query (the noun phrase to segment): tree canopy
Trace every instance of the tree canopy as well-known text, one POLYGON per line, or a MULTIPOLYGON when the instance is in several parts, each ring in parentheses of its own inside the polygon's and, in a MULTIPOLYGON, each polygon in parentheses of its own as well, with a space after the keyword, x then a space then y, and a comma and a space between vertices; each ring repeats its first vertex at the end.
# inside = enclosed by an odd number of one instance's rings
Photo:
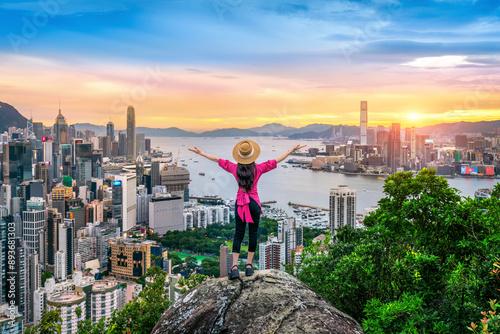
POLYGON ((294 269, 298 277, 342 310, 360 321, 367 333, 463 333, 480 311, 487 308, 489 299, 499 300, 500 296, 494 281, 489 273, 492 269, 492 264, 500 254, 500 186, 496 185, 491 198, 480 201, 460 196, 458 190, 450 187, 444 178, 436 176, 434 170, 423 169, 416 177, 410 172, 400 172, 388 177, 384 186, 385 198, 379 201, 379 208, 364 219, 366 229, 355 229, 344 227, 338 230, 331 244, 310 246, 305 249, 301 267, 294 269))

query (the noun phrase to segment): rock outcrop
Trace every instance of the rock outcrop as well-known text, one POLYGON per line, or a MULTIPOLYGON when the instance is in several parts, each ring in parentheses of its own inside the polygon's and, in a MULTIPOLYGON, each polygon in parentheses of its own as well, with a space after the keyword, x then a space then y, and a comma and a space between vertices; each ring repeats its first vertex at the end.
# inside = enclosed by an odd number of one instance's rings
POLYGON ((198 333, 284 333, 288 334, 299 333, 334 333, 359 334, 363 333, 361 327, 355 320, 338 310, 327 301, 296 278, 284 272, 276 270, 256 271, 252 277, 243 277, 231 281, 226 278, 209 280, 187 292, 177 301, 167 309, 153 330, 151 334, 198 333))

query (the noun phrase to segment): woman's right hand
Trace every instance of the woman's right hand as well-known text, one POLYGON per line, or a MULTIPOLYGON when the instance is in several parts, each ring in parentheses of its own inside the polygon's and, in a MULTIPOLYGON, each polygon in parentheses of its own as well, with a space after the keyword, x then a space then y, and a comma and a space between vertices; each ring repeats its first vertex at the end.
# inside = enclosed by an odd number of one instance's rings
POLYGON ((199 148, 195 147, 193 148, 195 149, 189 148, 187 149, 198 154, 202 154, 202 152, 199 148))

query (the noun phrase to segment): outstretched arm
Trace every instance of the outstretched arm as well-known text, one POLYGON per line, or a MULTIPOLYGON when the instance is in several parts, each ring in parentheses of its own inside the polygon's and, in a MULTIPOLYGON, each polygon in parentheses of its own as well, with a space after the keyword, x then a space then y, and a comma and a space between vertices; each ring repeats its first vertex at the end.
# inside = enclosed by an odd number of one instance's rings
POLYGON ((217 162, 218 162, 219 158, 215 156, 207 154, 201 151, 199 148, 195 147, 193 148, 195 149, 189 148, 187 149, 198 154, 212 161, 217 162))
POLYGON ((276 162, 278 163, 282 161, 287 158, 290 154, 294 152, 295 150, 300 149, 306 146, 307 145, 296 145, 296 146, 289 150, 285 153, 281 155, 277 158, 276 157, 276 162))

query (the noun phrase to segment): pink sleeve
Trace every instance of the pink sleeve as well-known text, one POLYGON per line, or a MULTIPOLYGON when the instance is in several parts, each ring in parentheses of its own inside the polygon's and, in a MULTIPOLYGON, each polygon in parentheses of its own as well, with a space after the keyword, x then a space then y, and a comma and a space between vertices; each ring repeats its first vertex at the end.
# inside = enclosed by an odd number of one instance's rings
POLYGON ((236 169, 236 164, 231 162, 232 161, 221 159, 219 159, 218 162, 219 166, 228 172, 234 174, 234 172, 236 169))
POLYGON ((257 167, 261 174, 265 173, 277 167, 277 163, 276 160, 269 160, 260 164, 257 164, 257 167))

